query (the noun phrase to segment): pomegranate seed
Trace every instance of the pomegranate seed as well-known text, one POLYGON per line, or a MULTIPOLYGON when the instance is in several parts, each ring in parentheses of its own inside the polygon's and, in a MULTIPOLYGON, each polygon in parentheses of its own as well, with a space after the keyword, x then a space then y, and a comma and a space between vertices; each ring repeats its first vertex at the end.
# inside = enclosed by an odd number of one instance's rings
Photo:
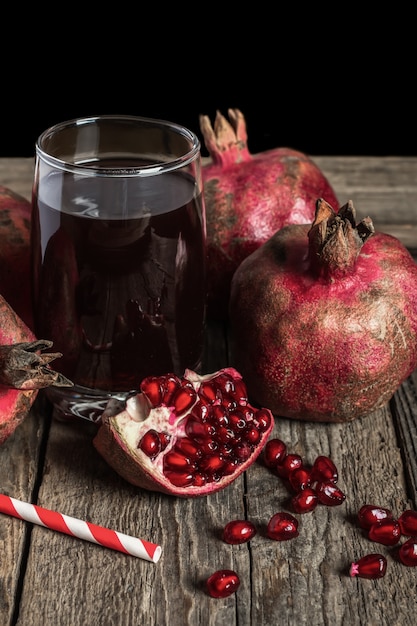
POLYGON ((159 437, 161 444, 161 450, 165 450, 171 440, 171 435, 165 432, 161 432, 159 433, 159 437))
POLYGON ((238 404, 243 406, 247 404, 248 402, 248 397, 246 385, 242 379, 241 379, 234 381, 234 390, 235 388, 234 396, 237 398, 238 404))
POLYGON ((282 478, 288 479, 290 472, 302 466, 303 464, 302 458, 300 455, 293 453, 288 453, 281 462, 276 465, 275 468, 276 473, 282 478))
POLYGON ((399 557, 402 563, 407 566, 417 566, 417 535, 409 539, 402 544, 399 549, 399 557))
POLYGON ((232 570, 223 569, 225 570, 219 570, 215 572, 207 579, 206 584, 207 591, 210 596, 214 598, 225 598, 231 595, 237 591, 240 585, 240 580, 236 572, 232 570))
POLYGON ((185 432, 188 437, 198 442, 207 438, 208 434, 207 427, 207 423, 205 422, 203 423, 197 420, 190 417, 187 421, 185 427, 185 432))
POLYGON ((162 402, 163 392, 161 377, 150 376, 143 379, 140 385, 140 388, 142 392, 146 397, 151 405, 154 407, 160 406, 161 402, 162 402))
POLYGON ((325 481, 330 481, 336 483, 338 479, 338 472, 336 467, 332 460, 328 457, 323 455, 319 455, 315 460, 312 467, 311 474, 311 478, 313 482, 316 481, 322 482, 325 481))
POLYGON ((191 409, 191 408, 195 403, 197 399, 197 394, 193 387, 189 387, 181 386, 173 394, 171 400, 177 417, 182 415, 191 409))
POLYGON ((297 492, 311 486, 311 473, 309 469, 305 467, 301 466, 301 467, 294 469, 289 475, 289 481, 291 486, 293 490, 297 492))
POLYGON ((242 431, 246 428, 247 424, 245 417, 243 412, 239 410, 232 410, 229 415, 229 424, 232 429, 236 432, 242 431))
POLYGON ((313 511, 316 507, 319 501, 315 490, 310 487, 306 487, 296 494, 291 500, 292 507, 295 512, 300 514, 309 512, 313 511))
POLYGON ((175 444, 175 450, 182 453, 187 456, 191 459, 195 459, 201 456, 201 451, 199 447, 196 442, 192 441, 189 437, 184 437, 177 440, 175 444))
POLYGON ((239 544, 247 542, 251 540, 255 535, 257 531, 255 526, 252 522, 245 520, 233 520, 228 523, 224 528, 222 537, 225 542, 229 544, 239 544))
POLYGON ((267 431, 271 424, 271 419, 272 419, 270 414, 267 410, 263 409, 259 409, 256 413, 255 420, 255 424, 259 429, 262 433, 263 432, 267 431))
POLYGON ((374 553, 363 556, 356 562, 351 564, 350 571, 350 576, 353 577, 357 576, 362 578, 371 579, 377 579, 385 576, 387 565, 387 559, 381 554, 374 553))
POLYGON ((274 514, 268 522, 266 534, 271 539, 279 541, 289 540, 295 538, 299 535, 298 526, 298 521, 295 517, 288 513, 282 512, 274 514))
POLYGON ((174 450, 170 450, 164 457, 164 468, 175 470, 183 470, 185 469, 190 470, 191 463, 191 459, 181 453, 174 450))
POLYGON ((244 437, 246 441, 247 441, 251 444, 256 444, 260 441, 261 435, 258 429, 254 427, 249 427, 247 431, 244 433, 244 437))
POLYGON ((194 484, 194 473, 188 471, 181 472, 166 470, 165 473, 166 478, 176 487, 186 487, 194 484))
POLYGON ((223 468, 224 464, 224 457, 220 454, 211 454, 203 457, 199 462, 199 469, 205 472, 210 474, 214 474, 218 472, 223 468))
POLYGON ((181 386, 181 381, 179 377, 172 373, 165 375, 164 379, 163 386, 162 384, 163 392, 162 403, 168 406, 172 406, 172 397, 174 392, 177 388, 181 386))
POLYGON ((411 510, 407 510, 402 513, 398 519, 400 525, 402 535, 417 535, 417 511, 411 510))
POLYGON ((216 425, 221 426, 227 427, 229 423, 229 418, 228 411, 224 409, 223 405, 214 405, 211 410, 211 417, 213 421, 216 425))
POLYGON ((233 451, 236 458, 241 462, 243 462, 247 460, 250 456, 252 452, 252 448, 244 442, 241 442, 234 446, 233 451))
POLYGON ((393 519, 385 519, 375 523, 369 528, 368 536, 370 540, 384 545, 391 546, 397 544, 401 536, 401 530, 398 521, 393 519))
POLYGON ((358 520, 360 527, 364 529, 368 529, 375 523, 381 521, 385 519, 393 519, 393 514, 389 509, 371 504, 368 504, 361 507, 358 513, 358 520))
POLYGON ((274 469, 278 463, 282 462, 287 453, 287 447, 285 443, 279 439, 276 438, 268 440, 265 446, 263 456, 265 465, 269 468, 274 469))
POLYGON ((321 482, 316 485, 316 491, 319 502, 327 506, 337 506, 342 504, 345 500, 346 496, 339 487, 338 487, 332 482, 328 481, 326 482, 321 482))
POLYGON ((210 380, 212 381, 203 381, 200 386, 199 393, 204 397, 211 402, 213 402, 218 398, 218 394, 215 386, 213 383, 215 379, 210 380))
POLYGON ((156 430, 151 429, 145 433, 138 444, 138 448, 142 450, 147 456, 153 459, 161 452, 162 446, 159 434, 156 430))

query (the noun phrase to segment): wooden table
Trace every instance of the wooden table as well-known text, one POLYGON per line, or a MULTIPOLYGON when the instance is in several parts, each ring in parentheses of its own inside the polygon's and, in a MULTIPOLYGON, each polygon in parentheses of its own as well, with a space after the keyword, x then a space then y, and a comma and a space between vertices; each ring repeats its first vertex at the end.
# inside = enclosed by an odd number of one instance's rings
MULTIPOLYGON (((209 497, 185 500, 139 490, 129 485, 108 468, 91 444, 96 427, 89 423, 62 423, 51 419, 47 406, 39 397, 31 414, 0 450, 0 492, 60 512, 160 544, 163 557, 155 564, 0 514, 1 577, 0 586, 1 625, 40 626, 125 626, 146 624, 158 626, 190 626, 357 625, 416 626, 417 568, 404 567, 395 557, 395 549, 371 543, 355 523, 355 515, 362 504, 373 503, 391 508, 398 515, 407 508, 417 509, 417 375, 416 371, 401 387, 386 407, 350 424, 312 424, 277 418, 274 433, 309 463, 319 454, 328 454, 339 468, 339 484, 348 497, 339 507, 322 507, 300 517, 300 536, 292 541, 274 542, 265 538, 265 524, 276 511, 285 510, 289 492, 284 484, 257 462, 228 488, 209 497), (202 586, 208 575, 220 568, 236 569, 242 581, 238 592, 223 601, 207 597, 202 586), (381 552, 388 557, 387 575, 383 579, 372 581, 349 577, 350 562, 369 552, 381 552), (251 543, 230 547, 218 538, 223 526, 233 518, 249 518, 260 528, 251 543)), ((396 235, 415 253, 417 249, 417 158, 316 157, 316 161, 331 181, 342 204, 351 198, 360 217, 369 213, 376 227, 396 235)), ((29 198, 33 164, 31 159, 0 159, 0 183, 29 198)), ((208 332, 205 372, 213 371, 228 364, 228 348, 223 328, 212 326, 208 332)))

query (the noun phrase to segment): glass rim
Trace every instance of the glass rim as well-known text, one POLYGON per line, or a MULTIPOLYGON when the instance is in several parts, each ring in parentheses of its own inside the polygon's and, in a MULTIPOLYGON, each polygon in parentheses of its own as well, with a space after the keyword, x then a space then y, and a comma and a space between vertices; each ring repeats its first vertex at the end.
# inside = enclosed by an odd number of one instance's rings
POLYGON ((184 126, 177 123, 163 119, 150 117, 113 114, 115 115, 99 115, 73 118, 53 125, 43 131, 36 140, 35 147, 36 156, 44 162, 54 168, 86 176, 117 177, 146 177, 158 175, 184 168, 199 157, 201 147, 201 143, 197 135, 192 131, 184 126), (48 137, 67 128, 96 123, 101 120, 141 123, 148 125, 164 127, 183 137, 190 143, 191 147, 182 156, 174 158, 162 163, 145 165, 138 167, 113 167, 109 168, 95 167, 92 162, 87 166, 83 164, 71 163, 50 154, 41 146, 48 137))

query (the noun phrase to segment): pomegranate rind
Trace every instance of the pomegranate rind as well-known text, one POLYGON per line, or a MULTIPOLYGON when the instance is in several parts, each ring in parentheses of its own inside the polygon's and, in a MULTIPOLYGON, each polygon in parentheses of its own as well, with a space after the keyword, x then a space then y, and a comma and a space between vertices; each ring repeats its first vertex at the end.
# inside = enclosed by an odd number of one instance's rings
MULTIPOLYGON (((225 488, 233 482, 254 463, 263 450, 274 425, 273 414, 267 409, 262 409, 270 415, 270 423, 267 429, 261 433, 260 439, 249 458, 237 466, 236 470, 232 474, 224 476, 217 482, 209 482, 203 486, 194 486, 178 487, 171 483, 163 474, 159 466, 138 448, 137 442, 141 435, 137 432, 144 433, 153 427, 156 421, 160 429, 164 431, 164 424, 172 423, 175 418, 168 407, 154 408, 150 412, 146 405, 143 394, 139 393, 128 399, 123 410, 118 411, 119 404, 115 410, 111 400, 102 416, 99 428, 93 440, 94 446, 107 463, 111 467, 124 479, 131 484, 146 490, 163 493, 184 498, 207 496, 225 488), (159 411, 156 416, 154 411, 159 411)), ((196 388, 204 381, 222 371, 236 372, 233 368, 226 368, 215 373, 201 376, 190 370, 186 370, 184 377, 191 381, 196 388)))
MULTIPOLYGON (((38 389, 25 390, 25 391, 0 387, 0 446, 13 434, 16 429, 28 414, 38 394, 38 389)), ((36 339, 34 333, 26 325, 8 303, 1 294, 0 297, 0 345, 9 345, 22 342, 30 342, 36 339)))
POLYGON ((233 346, 233 363, 245 379, 251 401, 270 407, 274 415, 306 421, 329 422, 347 422, 367 415, 386 404, 398 388, 417 366, 417 266, 409 252, 397 238, 385 233, 376 232, 364 244, 352 271, 334 281, 313 276, 308 265, 308 235, 311 225, 290 225, 280 230, 264 245, 243 261, 233 277, 230 310, 233 346))

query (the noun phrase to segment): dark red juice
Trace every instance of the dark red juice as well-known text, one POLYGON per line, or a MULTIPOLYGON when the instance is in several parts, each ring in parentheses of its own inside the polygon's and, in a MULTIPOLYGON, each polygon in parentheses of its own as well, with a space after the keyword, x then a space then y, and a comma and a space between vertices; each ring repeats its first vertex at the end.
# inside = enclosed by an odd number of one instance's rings
POLYGON ((201 194, 196 194, 193 181, 183 175, 172 173, 139 181, 127 178, 114 180, 77 178, 71 173, 53 173, 48 182, 43 184, 34 202, 33 217, 33 280, 37 337, 53 340, 54 351, 62 351, 63 357, 54 362, 54 368, 61 371, 76 384, 88 388, 109 391, 126 391, 137 389, 142 377, 172 372, 183 374, 185 368, 199 370, 203 350, 205 306, 205 232, 201 194))

